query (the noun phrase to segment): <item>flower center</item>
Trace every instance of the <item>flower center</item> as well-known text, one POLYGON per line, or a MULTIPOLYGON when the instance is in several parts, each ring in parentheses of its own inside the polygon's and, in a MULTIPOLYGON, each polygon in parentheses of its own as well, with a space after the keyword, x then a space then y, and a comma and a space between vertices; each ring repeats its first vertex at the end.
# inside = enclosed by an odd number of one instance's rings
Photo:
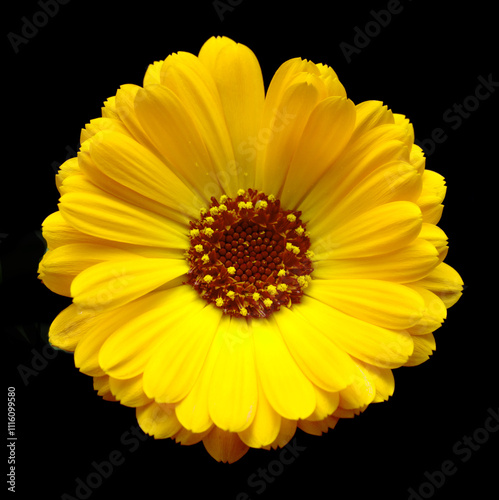
POLYGON ((263 318, 279 310, 281 306, 289 307, 294 303, 298 303, 313 271, 311 260, 310 241, 305 225, 300 218, 301 212, 285 210, 280 206, 280 201, 273 196, 250 189, 246 191, 240 189, 236 198, 232 199, 223 194, 218 202, 213 196, 209 209, 202 209, 200 219, 190 223, 190 247, 185 255, 190 265, 188 284, 192 285, 204 299, 218 307, 231 316, 263 318))

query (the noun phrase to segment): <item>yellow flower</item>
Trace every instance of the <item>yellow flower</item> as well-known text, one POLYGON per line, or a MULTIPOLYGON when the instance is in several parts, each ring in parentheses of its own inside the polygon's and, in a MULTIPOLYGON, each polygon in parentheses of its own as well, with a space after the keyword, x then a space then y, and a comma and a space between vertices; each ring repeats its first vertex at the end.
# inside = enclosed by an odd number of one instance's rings
POLYGON ((384 401, 394 392, 393 368, 422 364, 436 347, 432 332, 441 326, 448 308, 461 297, 462 279, 444 260, 448 250, 446 234, 438 227, 446 187, 440 174, 428 170, 408 119, 376 101, 352 103, 331 67, 296 58, 286 62, 277 70, 265 95, 258 59, 248 48, 224 37, 208 39, 198 56, 181 52, 149 66, 142 86, 124 85, 104 105, 101 117, 91 121, 82 132, 79 154, 62 165, 55 181, 61 194, 59 210, 47 218, 42 226, 49 248, 39 267, 40 277, 49 289, 74 300, 55 320, 49 332, 52 345, 74 353, 76 367, 92 378, 100 396, 135 408, 139 425, 148 434, 190 445, 201 441, 216 460, 234 462, 250 448, 284 447, 298 428, 317 436, 334 427, 339 418, 362 413, 370 403, 384 401))

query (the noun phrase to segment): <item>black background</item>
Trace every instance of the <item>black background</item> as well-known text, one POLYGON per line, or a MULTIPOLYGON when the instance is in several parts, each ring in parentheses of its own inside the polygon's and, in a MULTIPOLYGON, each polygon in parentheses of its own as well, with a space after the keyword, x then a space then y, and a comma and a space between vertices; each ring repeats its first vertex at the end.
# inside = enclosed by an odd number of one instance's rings
POLYGON ((7 65, 3 109, 7 119, 2 172, 2 267, 3 273, 1 326, 5 340, 4 354, 8 367, 6 387, 16 387, 16 497, 60 499, 64 493, 77 498, 77 478, 85 482, 93 467, 117 451, 123 462, 91 492, 90 499, 117 499, 129 493, 157 498, 205 498, 236 499, 242 491, 250 498, 363 498, 409 499, 411 487, 423 498, 454 498, 465 491, 477 498, 490 497, 493 448, 497 456, 497 432, 473 449, 462 440, 484 426, 490 409, 497 411, 497 360, 492 342, 498 331, 487 299, 494 293, 489 258, 493 243, 489 235, 493 216, 486 208, 492 171, 497 169, 496 130, 492 125, 492 108, 498 98, 493 92, 458 125, 444 118, 446 111, 475 94, 479 76, 499 81, 499 74, 493 67, 492 11, 478 3, 403 1, 385 28, 368 27, 373 36, 347 60, 339 45, 344 42, 353 46, 355 34, 373 20, 373 14, 394 4, 384 0, 346 5, 341 2, 261 2, 249 0, 222 2, 230 7, 219 15, 212 2, 132 2, 71 0, 44 21, 40 2, 10 2, 3 31, 7 65), (450 238, 450 251, 446 261, 459 271, 467 285, 462 300, 449 311, 449 319, 436 334, 437 350, 427 364, 395 370, 396 394, 386 403, 371 406, 361 417, 344 421, 322 438, 296 432, 296 442, 302 450, 294 463, 278 466, 279 452, 252 450, 234 465, 216 463, 200 444, 186 448, 168 440, 132 440, 127 432, 136 428, 135 410, 101 400, 92 389, 92 380, 75 369, 71 355, 46 349, 47 326, 69 301, 52 293, 36 280, 36 266, 45 249, 38 233, 43 219, 57 208, 58 195, 54 182, 54 168, 78 149, 80 128, 100 113, 101 103, 123 83, 140 84, 148 64, 179 50, 197 53, 204 42, 212 35, 225 35, 249 46, 260 60, 266 86, 281 62, 296 56, 332 65, 354 103, 377 98, 412 119, 420 143, 441 127, 447 137, 433 148, 426 141, 427 167, 446 176, 448 191, 441 226, 450 238), (420 486, 449 459, 454 463, 454 473, 439 487, 420 486), (269 466, 278 473, 262 492, 248 483, 248 478, 269 466), (43 24, 15 49, 7 34, 21 35, 26 18, 43 24))

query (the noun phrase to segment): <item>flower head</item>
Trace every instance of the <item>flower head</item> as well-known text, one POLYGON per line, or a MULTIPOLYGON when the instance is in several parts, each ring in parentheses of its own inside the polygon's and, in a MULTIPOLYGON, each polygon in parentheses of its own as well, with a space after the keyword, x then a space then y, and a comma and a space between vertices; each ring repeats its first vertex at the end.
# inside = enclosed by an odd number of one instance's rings
POLYGON ((259 63, 249 48, 223 37, 208 39, 197 57, 181 51, 149 66, 142 86, 124 85, 104 103, 101 117, 91 121, 82 132, 79 155, 63 163, 55 179, 61 195, 58 211, 48 217, 42 226, 49 248, 40 265, 40 279, 52 290, 74 300, 54 321, 49 332, 51 344, 74 353, 76 367, 92 378, 100 396, 135 408, 139 424, 146 433, 190 445, 201 441, 215 459, 233 462, 250 448, 284 447, 297 427, 316 436, 334 427, 339 418, 362 413, 370 403, 387 400, 394 390, 392 369, 424 363, 436 346, 433 335, 461 294, 462 282, 457 272, 444 262, 448 250, 446 234, 438 227, 446 187, 442 176, 425 168, 424 152, 414 143, 414 130, 408 119, 374 100, 354 105, 331 67, 296 58, 280 66, 265 93, 259 63))

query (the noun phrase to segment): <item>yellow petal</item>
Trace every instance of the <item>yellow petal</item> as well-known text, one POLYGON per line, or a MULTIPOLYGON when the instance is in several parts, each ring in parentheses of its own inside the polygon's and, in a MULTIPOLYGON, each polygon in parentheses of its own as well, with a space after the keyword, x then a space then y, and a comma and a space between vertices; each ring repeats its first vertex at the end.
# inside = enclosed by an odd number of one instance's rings
POLYGON ((252 328, 255 345, 256 363, 257 368, 264 392, 273 408, 282 416, 289 419, 307 418, 315 409, 315 393, 311 383, 299 368, 290 353, 275 321, 262 319, 252 322, 252 328))
POLYGON ((131 190, 168 208, 173 212, 181 212, 188 215, 192 218, 198 215, 201 202, 187 186, 162 162, 146 148, 133 139, 115 131, 104 130, 89 141, 88 152, 91 162, 85 161, 86 155, 79 156, 83 162, 82 169, 93 178, 92 174, 96 167, 104 175, 131 190))
POLYGON ((195 125, 194 118, 190 116, 185 105, 173 91, 160 85, 152 85, 138 92, 139 98, 135 105, 135 113, 142 127, 160 154, 165 164, 185 183, 197 194, 193 196, 190 204, 196 204, 200 198, 206 204, 211 196, 218 196, 222 191, 214 164, 209 154, 201 134, 195 125))
POLYGON ((394 125, 382 125, 361 136, 354 144, 350 142, 348 146, 316 185, 312 187, 309 194, 300 205, 300 210, 314 217, 314 220, 323 220, 331 216, 334 207, 350 193, 352 189, 362 181, 371 173, 387 163, 405 161, 409 161, 409 151, 404 141, 405 131, 394 125))
POLYGON ((320 332, 316 330, 303 320, 303 318, 287 308, 283 308, 274 317, 287 346, 296 363, 311 382, 326 391, 334 392, 344 388, 351 383, 355 372, 355 366, 350 357, 320 332))
POLYGON ((355 125, 355 130, 352 136, 352 141, 354 141, 372 129, 380 125, 389 124, 394 124, 393 112, 386 107, 381 101, 376 101, 373 100, 369 101, 365 101, 356 105, 356 115, 357 117, 355 125))
POLYGON ((145 367, 158 347, 176 324, 185 314, 193 314, 203 308, 205 304, 198 297, 196 292, 190 287, 180 286, 153 295, 149 300, 148 311, 138 315, 118 328, 105 342, 99 352, 99 363, 103 370, 114 378, 125 379, 134 377, 144 372, 145 367))
POLYGON ((347 97, 345 89, 343 85, 339 80, 337 75, 333 69, 329 66, 321 63, 317 63, 316 66, 319 70, 320 74, 320 77, 324 84, 327 92, 328 97, 334 96, 347 97))
MULTIPOLYGON (((253 341, 252 337, 247 337, 236 343, 229 344, 225 342, 221 345, 210 381, 208 407, 211 418, 215 425, 221 429, 236 432, 246 429, 251 423, 257 410, 257 404, 258 398, 253 341)), ((232 318, 228 327, 232 330, 237 330, 245 320, 232 318)), ((218 334, 223 335, 224 331, 220 330, 218 334)))
POLYGON ((257 410, 251 424, 245 429, 237 434, 246 445, 254 448, 258 448, 269 445, 275 441, 279 434, 282 417, 273 409, 264 393, 259 377, 257 377, 257 385, 258 397, 257 410))
POLYGON ((47 242, 49 251, 65 245, 74 244, 88 244, 105 246, 109 246, 146 257, 153 258, 183 258, 185 250, 181 248, 179 249, 160 248, 152 246, 143 246, 107 240, 86 234, 73 228, 63 217, 61 212, 57 211, 47 217, 43 223, 43 236, 47 242))
POLYGON ((314 262, 314 279, 334 279, 347 278, 356 279, 360 278, 386 280, 401 283, 415 281, 424 277, 439 263, 438 253, 433 245, 425 240, 418 238, 406 246, 396 251, 371 257, 348 259, 335 259, 318 261, 314 262))
POLYGON ((202 47, 199 54, 199 59, 209 70, 217 87, 234 153, 235 163, 228 171, 237 177, 236 181, 240 187, 254 186, 254 176, 256 153, 251 147, 251 140, 258 136, 262 116, 265 97, 263 79, 258 61, 252 51, 244 45, 235 42, 226 37, 212 37, 202 47))
MULTIPOLYGON (((314 386, 316 397, 316 407, 314 411, 307 419, 307 421, 324 421, 325 418, 335 412, 339 404, 339 392, 332 392, 326 391, 317 386, 314 386)), ((352 383, 355 375, 355 368, 353 369, 350 384, 352 383)))
POLYGON ((461 297, 464 283, 457 271, 443 261, 423 278, 413 284, 417 286, 423 287, 431 291, 441 299, 448 308, 455 304, 459 299, 461 297))
POLYGON ((163 65, 164 61, 163 60, 157 61, 149 65, 144 76, 143 86, 151 85, 160 84, 161 69, 163 65))
POLYGON ((292 439, 296 432, 297 425, 297 421, 284 418, 281 418, 281 424, 278 435, 275 441, 268 446, 262 447, 267 450, 272 449, 282 448, 287 445, 290 440, 292 439))
MULTIPOLYGON (((330 205, 330 212, 326 216, 324 222, 330 226, 339 224, 377 206, 394 201, 405 201, 416 202, 421 191, 422 185, 421 177, 412 165, 406 162, 392 161, 377 168, 360 181, 344 198, 335 205, 330 205)), ((326 200, 324 205, 329 205, 326 200)))
POLYGON ((196 444, 204 439, 211 430, 211 428, 203 433, 194 433, 182 427, 174 436, 176 442, 188 446, 196 444))
POLYGON ((154 153, 156 153, 156 149, 149 139, 137 117, 135 110, 136 104, 141 101, 138 94, 142 89, 142 87, 130 84, 125 84, 120 87, 116 94, 112 108, 113 112, 116 116, 125 126, 131 135, 141 144, 154 153))
POLYGON ((366 368, 360 363, 356 363, 357 371, 354 381, 350 386, 340 392, 340 397, 339 406, 344 409, 360 409, 370 404, 374 399, 376 395, 376 389, 375 382, 366 368))
POLYGON ((55 177, 56 182, 56 186, 60 194, 62 194, 61 187, 63 183, 66 178, 76 174, 80 174, 80 169, 78 163, 78 159, 75 157, 67 160, 60 166, 58 171, 55 177))
POLYGON ((410 153, 410 162, 417 170, 420 175, 424 175, 426 159, 425 158, 424 153, 421 147, 413 143, 410 153))
MULTIPOLYGON (((171 290, 164 291, 154 292, 132 302, 120 308, 97 314, 93 310, 85 311, 77 310, 83 317, 88 316, 86 322, 76 322, 76 328, 86 328, 86 333, 81 337, 75 351, 75 364, 83 373, 93 376, 99 376, 105 374, 99 362, 99 356, 100 350, 105 341, 115 332, 132 320, 139 316, 170 302, 172 294, 171 290)), ((130 377, 122 377, 125 379, 130 377)))
POLYGON ((320 436, 325 433, 334 428, 339 419, 333 416, 329 416, 321 420, 316 421, 312 421, 306 420, 298 422, 298 428, 309 434, 313 435, 320 436))
POLYGON ((90 235, 109 240, 139 245, 178 248, 184 249, 188 243, 188 239, 172 221, 139 207, 131 205, 104 193, 90 192, 71 192, 62 196, 59 209, 65 220, 77 230, 90 235))
POLYGON ((310 188, 316 183, 339 155, 349 141, 355 122, 355 105, 344 97, 333 96, 323 100, 316 106, 310 115, 291 161, 284 187, 280 199, 285 207, 298 207, 301 199, 305 197, 310 188))
POLYGON ((139 257, 133 260, 102 262, 91 267, 80 273, 74 280, 71 286, 71 294, 74 298, 74 303, 85 309, 93 309, 97 311, 118 307, 146 294, 184 274, 188 271, 188 266, 185 260, 161 259, 147 259, 139 257))
POLYGON ((419 237, 425 239, 434 245, 438 252, 441 262, 447 254, 448 248, 447 244, 448 240, 447 236, 443 230, 436 225, 427 223, 423 223, 419 237))
POLYGON ((340 279, 338 280, 313 280, 310 285, 305 291, 306 295, 314 298, 349 315, 362 320, 385 328, 402 330, 413 326, 422 318, 425 307, 425 303, 420 294, 406 286, 399 284, 385 281, 364 279, 340 279))
POLYGON ((79 342, 86 334, 99 320, 94 311, 82 311, 74 304, 72 304, 58 314, 52 323, 49 330, 49 342, 54 346, 67 351, 74 351, 79 342))
POLYGON ((177 416, 184 427, 189 430, 196 433, 204 432, 213 425, 209 410, 209 402, 210 382, 220 350, 227 344, 239 343, 249 335, 247 328, 238 332, 231 331, 229 327, 230 323, 230 316, 224 315, 221 319, 219 326, 218 333, 214 338, 201 371, 190 392, 176 407, 177 416))
MULTIPOLYGON (((136 315, 143 308, 144 302, 141 299, 118 310, 114 310, 97 314, 88 321, 87 330, 85 334, 79 341, 75 350, 75 365, 82 372, 91 376, 98 377, 105 374, 98 360, 100 350, 107 338, 125 323, 136 315)), ((93 311, 83 311, 84 315, 93 311)))
POLYGON ((351 316, 309 297, 304 295, 300 304, 296 308, 296 313, 300 315, 314 327, 318 329, 340 348, 356 358, 376 366, 391 368, 403 365, 411 354, 413 349, 412 337, 407 332, 385 329, 351 316))
POLYGON ((423 216, 423 221, 429 223, 434 224, 438 223, 442 214, 443 207, 442 203, 445 197, 446 191, 445 178, 437 173, 429 170, 425 170, 422 177, 423 182, 423 186, 421 194, 417 202, 421 208, 423 216))
POLYGON ((144 392, 143 388, 142 375, 138 375, 138 376, 128 379, 119 380, 112 377, 109 378, 109 384, 111 392, 120 403, 126 406, 135 407, 143 406, 151 402, 144 392))
POLYGON ((392 370, 387 368, 382 368, 365 363, 359 360, 356 361, 368 375, 370 380, 374 383, 376 390, 376 395, 372 402, 382 402, 388 400, 393 395, 395 387, 395 383, 392 370))
POLYGON ((103 117, 99 117, 90 121, 85 127, 82 131, 80 137, 80 143, 82 144, 89 139, 93 137, 97 134, 102 131, 112 131, 120 133, 127 136, 131 137, 128 130, 121 121, 111 118, 103 117))
POLYGON ((318 225, 324 229, 324 237, 326 241, 331 241, 335 243, 328 249, 324 248, 320 238, 314 242, 312 249, 317 260, 326 259, 358 258, 371 256, 395 251, 404 247, 414 240, 418 235, 421 229, 422 219, 420 209, 416 204, 405 201, 394 201, 376 207, 352 219, 348 219, 341 225, 334 227, 328 231, 322 224, 318 225))
POLYGON ((179 402, 187 395, 198 378, 220 323, 222 311, 214 307, 209 306, 204 308, 196 314, 191 313, 180 319, 177 324, 168 334, 152 356, 144 371, 144 388, 149 397, 154 398, 157 402, 166 403, 179 402))
POLYGON ((106 374, 101 376, 95 377, 93 379, 93 386, 99 396, 100 396, 106 401, 117 402, 110 390, 109 378, 106 374))
POLYGON ((171 55, 166 58, 161 69, 161 84, 171 90, 178 98, 193 121, 206 147, 217 174, 220 173, 219 181, 228 196, 233 196, 239 188, 237 178, 224 175, 228 165, 234 165, 234 155, 222 104, 216 85, 210 72, 202 62, 194 55, 183 52, 171 55))
POLYGON ((45 254, 39 266, 40 278, 49 289, 61 295, 67 296, 71 296, 70 289, 71 284, 74 278, 84 270, 98 263, 113 260, 111 261, 129 260, 137 257, 134 254, 115 247, 100 245, 77 243, 65 245, 49 251, 45 254))
POLYGON ((430 334, 420 335, 413 337, 414 343, 414 351, 405 364, 405 366, 416 366, 421 364, 429 359, 436 347, 435 339, 432 333, 428 333, 430 334))
POLYGON ((407 330, 412 335, 421 335, 433 332, 441 326, 447 315, 447 310, 445 305, 441 299, 434 293, 424 288, 410 284, 408 286, 418 293, 424 301, 425 306, 421 319, 413 326, 407 330))
POLYGON ((267 98, 265 106, 264 116, 256 145, 257 150, 256 179, 256 184, 265 192, 279 197, 293 156, 310 114, 320 98, 320 90, 318 86, 318 76, 311 82, 307 81, 308 75, 303 73, 302 81, 298 81, 285 90, 281 98, 273 107, 271 112, 267 109, 271 101, 267 98))
POLYGON ((203 439, 203 443, 209 454, 219 462, 232 463, 240 459, 248 451, 249 447, 243 443, 237 434, 222 430, 216 427, 214 427, 212 431, 203 439))
POLYGON ((160 404, 153 401, 136 409, 136 413, 138 424, 145 433, 155 437, 157 439, 162 439, 172 437, 181 429, 181 425, 175 415, 174 405, 160 404))

